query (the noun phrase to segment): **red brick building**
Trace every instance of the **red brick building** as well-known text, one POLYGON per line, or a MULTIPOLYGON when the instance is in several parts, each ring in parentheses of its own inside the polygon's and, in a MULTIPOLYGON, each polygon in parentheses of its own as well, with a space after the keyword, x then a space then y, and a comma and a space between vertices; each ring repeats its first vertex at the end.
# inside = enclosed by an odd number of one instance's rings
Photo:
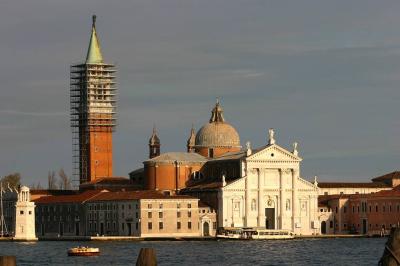
POLYGON ((382 186, 382 190, 374 193, 365 193, 329 195, 321 195, 319 198, 319 213, 321 224, 321 232, 329 234, 345 234, 349 233, 358 234, 378 235, 382 233, 387 234, 392 226, 400 226, 400 172, 394 172, 372 179, 373 183, 381 183, 387 186, 387 187, 382 186), (386 189, 391 186, 391 190, 386 189))

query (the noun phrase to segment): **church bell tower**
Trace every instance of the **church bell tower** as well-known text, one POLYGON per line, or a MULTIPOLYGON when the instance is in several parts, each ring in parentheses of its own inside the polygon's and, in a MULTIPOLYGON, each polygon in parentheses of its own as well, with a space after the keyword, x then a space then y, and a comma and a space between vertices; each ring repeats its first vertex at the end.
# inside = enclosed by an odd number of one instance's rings
POLYGON ((154 125, 152 135, 149 140, 149 158, 151 159, 160 155, 160 146, 161 146, 159 137, 157 135, 156 129, 154 125))
POLYGON ((70 75, 71 76, 70 87, 71 125, 73 136, 73 150, 74 176, 79 180, 80 184, 92 181, 100 177, 108 177, 112 176, 112 134, 115 129, 116 123, 116 103, 115 66, 104 62, 96 30, 96 17, 94 14, 92 23, 91 34, 89 45, 85 62, 83 63, 71 66, 70 75))

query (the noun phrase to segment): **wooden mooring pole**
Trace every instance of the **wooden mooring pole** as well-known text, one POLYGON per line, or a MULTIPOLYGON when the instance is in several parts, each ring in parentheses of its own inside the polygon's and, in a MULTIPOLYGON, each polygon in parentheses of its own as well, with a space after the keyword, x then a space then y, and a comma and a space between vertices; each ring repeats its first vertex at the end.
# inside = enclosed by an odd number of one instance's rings
POLYGON ((16 266, 16 257, 14 256, 0 256, 0 266, 16 266))
POLYGON ((156 254, 154 249, 152 248, 141 248, 139 255, 137 259, 136 266, 156 266, 157 264, 156 254))

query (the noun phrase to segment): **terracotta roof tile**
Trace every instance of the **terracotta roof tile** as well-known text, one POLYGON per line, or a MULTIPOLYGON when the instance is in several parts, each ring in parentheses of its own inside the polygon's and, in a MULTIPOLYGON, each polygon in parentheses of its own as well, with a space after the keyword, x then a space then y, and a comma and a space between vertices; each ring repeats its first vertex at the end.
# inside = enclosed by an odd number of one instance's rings
POLYGON ((151 159, 145 161, 144 163, 165 162, 176 162, 174 161, 183 162, 199 162, 203 163, 207 162, 207 158, 201 155, 196 153, 180 152, 167 152, 169 153, 164 153, 158 156, 151 159))
POLYGON ((319 188, 385 188, 390 187, 390 186, 384 183, 378 182, 358 183, 344 182, 319 182, 318 185, 319 188))
POLYGON ((185 195, 165 195, 159 192, 150 190, 134 191, 126 191, 110 192, 106 190, 89 190, 80 194, 74 195, 50 196, 39 198, 33 201, 38 204, 59 203, 77 203, 97 201, 127 200, 146 199, 197 199, 197 198, 185 195))
POLYGON ((400 185, 399 185, 390 190, 382 190, 378 192, 374 193, 366 194, 355 194, 351 195, 351 198, 360 198, 360 197, 364 198, 368 198, 387 197, 400 197, 400 185))
POLYGON ((94 180, 81 184, 81 185, 96 184, 104 184, 102 183, 111 184, 121 184, 130 183, 131 181, 130 179, 123 177, 99 177, 94 180))
POLYGON ((400 171, 396 171, 380 176, 376 177, 371 180, 375 181, 381 181, 395 179, 400 179, 400 171))
POLYGON ((73 195, 67 195, 49 196, 41 197, 32 201, 36 202, 34 203, 40 204, 61 203, 81 203, 89 199, 98 194, 102 193, 102 190, 89 190, 82 193, 73 195))
POLYGON ((127 191, 109 192, 101 193, 93 197, 88 200, 89 202, 96 201, 104 201, 123 200, 127 200, 150 199, 198 199, 193 197, 185 195, 166 195, 156 191, 152 190, 142 190, 138 191, 127 191))

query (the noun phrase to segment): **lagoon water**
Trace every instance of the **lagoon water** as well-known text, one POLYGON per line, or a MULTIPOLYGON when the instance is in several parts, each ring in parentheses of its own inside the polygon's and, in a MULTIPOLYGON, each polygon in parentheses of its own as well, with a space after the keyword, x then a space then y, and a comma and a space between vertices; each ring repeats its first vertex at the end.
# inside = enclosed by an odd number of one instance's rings
POLYGON ((17 255, 17 265, 110 265, 114 266, 121 265, 134 265, 141 247, 155 248, 159 265, 258 265, 377 265, 378 261, 382 254, 386 238, 335 238, 333 239, 304 239, 269 241, 154 241, 135 242, 131 241, 84 242, 74 241, 42 241, 34 243, 14 242, 0 242, 0 255, 17 255), (79 245, 100 247, 101 255, 97 257, 67 257, 67 249, 79 245))

